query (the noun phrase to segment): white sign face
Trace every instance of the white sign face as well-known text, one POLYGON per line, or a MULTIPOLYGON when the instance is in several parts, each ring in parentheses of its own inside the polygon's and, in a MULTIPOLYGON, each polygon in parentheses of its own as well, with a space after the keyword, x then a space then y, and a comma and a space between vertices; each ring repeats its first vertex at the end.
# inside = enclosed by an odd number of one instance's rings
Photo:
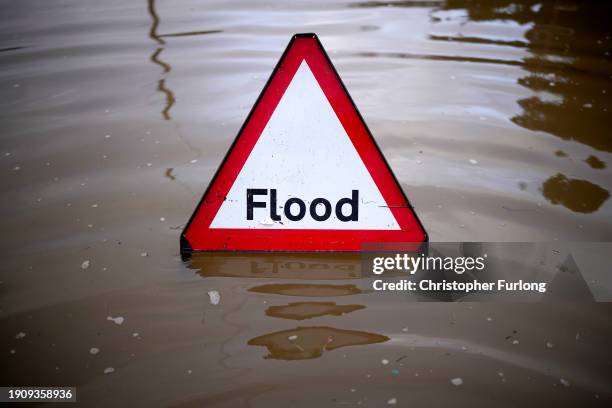
POLYGON ((398 223, 388 206, 307 63, 303 60, 240 172, 210 225, 210 229, 288 229, 351 230, 400 230, 398 223))

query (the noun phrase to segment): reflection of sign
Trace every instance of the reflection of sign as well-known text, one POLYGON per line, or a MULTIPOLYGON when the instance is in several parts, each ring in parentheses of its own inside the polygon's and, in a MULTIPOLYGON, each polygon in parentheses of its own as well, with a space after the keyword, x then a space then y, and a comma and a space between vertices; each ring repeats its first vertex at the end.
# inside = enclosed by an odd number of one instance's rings
POLYGON ((180 238, 182 253, 197 250, 332 251, 359 251, 364 242, 424 242, 427 236, 317 38, 313 33, 294 36, 180 238))
POLYGON ((193 255, 190 259, 189 268, 197 270, 202 277, 241 277, 264 278, 313 279, 325 280, 330 279, 356 279, 361 277, 361 257, 356 254, 335 254, 334 256, 323 254, 235 254, 202 253, 193 255))

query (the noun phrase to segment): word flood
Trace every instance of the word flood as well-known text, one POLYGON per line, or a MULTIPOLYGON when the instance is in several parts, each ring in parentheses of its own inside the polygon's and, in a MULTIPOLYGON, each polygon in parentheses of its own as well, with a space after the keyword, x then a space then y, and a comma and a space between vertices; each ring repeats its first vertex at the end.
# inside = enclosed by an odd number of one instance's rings
MULTIPOLYGON (((247 201, 246 216, 247 220, 253 220, 255 208, 269 208, 269 216, 274 221, 281 221, 281 216, 278 211, 277 202, 277 189, 247 189, 247 201), (269 196, 269 201, 256 201, 257 196, 269 196)), ((340 198, 334 207, 335 215, 341 222, 358 221, 359 190, 352 190, 351 198, 340 198)), ((307 205, 302 199, 295 197, 291 197, 284 203, 283 210, 284 216, 291 221, 301 221, 306 215, 307 209, 307 205)), ((315 198, 310 203, 308 211, 313 220, 322 222, 330 218, 332 211, 332 205, 329 200, 322 198, 315 198)))

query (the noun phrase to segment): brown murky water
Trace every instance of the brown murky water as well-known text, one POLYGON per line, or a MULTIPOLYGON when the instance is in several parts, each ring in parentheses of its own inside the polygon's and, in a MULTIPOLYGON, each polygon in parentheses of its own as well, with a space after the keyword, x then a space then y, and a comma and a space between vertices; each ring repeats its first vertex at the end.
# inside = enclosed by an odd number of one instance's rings
POLYGON ((330 259, 238 256, 232 259, 204 255, 184 264, 178 254, 178 235, 292 34, 316 31, 434 241, 610 240, 612 236, 612 132, 612 10, 607 2, 332 1, 299 2, 20 0, 0 3, 0 177, 3 190, 0 288, 0 385, 77 385, 79 403, 88 406, 384 406, 390 401, 402 406, 609 406, 612 399, 611 305, 605 304, 408 303, 400 296, 374 295, 359 279, 358 262, 341 256, 330 259))

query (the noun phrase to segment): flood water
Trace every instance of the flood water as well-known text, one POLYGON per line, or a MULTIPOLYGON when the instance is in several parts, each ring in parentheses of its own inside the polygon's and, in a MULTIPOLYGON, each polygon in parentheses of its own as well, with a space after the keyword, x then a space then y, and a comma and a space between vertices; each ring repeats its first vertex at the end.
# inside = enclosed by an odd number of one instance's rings
POLYGON ((87 406, 382 406, 395 402, 399 406, 610 406, 612 399, 611 304, 415 303, 397 296, 373 295, 361 280, 353 257, 319 258, 273 256, 225 258, 205 255, 183 263, 179 255, 179 235, 293 33, 317 33, 433 241, 608 241, 612 239, 612 85, 612 8, 605 2, 557 1, 311 1, 307 2, 18 0, 0 2, 0 178, 2 187, 0 251, 0 385, 78 386, 77 401, 87 406))

